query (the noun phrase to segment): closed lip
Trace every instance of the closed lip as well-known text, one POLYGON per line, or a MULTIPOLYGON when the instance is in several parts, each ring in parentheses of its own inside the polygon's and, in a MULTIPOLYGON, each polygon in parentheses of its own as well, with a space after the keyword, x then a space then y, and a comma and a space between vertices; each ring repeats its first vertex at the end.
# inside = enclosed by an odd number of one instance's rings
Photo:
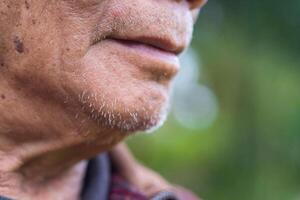
MULTIPOLYGON (((180 67, 179 66, 178 56, 186 47, 184 42, 175 39, 175 38, 157 35, 157 36, 148 35, 136 36, 130 36, 129 34, 125 36, 123 35, 114 35, 106 36, 104 40, 114 41, 124 46, 137 51, 139 56, 145 55, 145 59, 149 59, 149 67, 144 68, 155 76, 160 78, 160 80, 167 81, 173 78, 178 72, 180 67), (151 63, 156 63, 152 66, 151 63)), ((97 43, 102 41, 99 40, 94 42, 97 43)))
POLYGON ((115 39, 109 39, 109 40, 117 43, 122 46, 126 48, 128 48, 132 51, 135 52, 134 54, 148 62, 148 64, 144 65, 143 63, 143 69, 149 72, 155 76, 157 80, 162 80, 159 82, 166 81, 167 81, 173 78, 178 72, 180 67, 179 65, 179 61, 178 56, 171 52, 163 50, 160 48, 155 47, 152 45, 147 44, 134 41, 127 41, 115 39))
POLYGON ((156 36, 158 37, 152 36, 141 36, 132 38, 130 37, 124 37, 112 36, 114 37, 109 37, 109 39, 113 39, 128 42, 139 43, 153 47, 158 49, 175 55, 180 55, 178 54, 182 53, 185 48, 185 45, 181 44, 181 43, 167 37, 162 37, 156 36))

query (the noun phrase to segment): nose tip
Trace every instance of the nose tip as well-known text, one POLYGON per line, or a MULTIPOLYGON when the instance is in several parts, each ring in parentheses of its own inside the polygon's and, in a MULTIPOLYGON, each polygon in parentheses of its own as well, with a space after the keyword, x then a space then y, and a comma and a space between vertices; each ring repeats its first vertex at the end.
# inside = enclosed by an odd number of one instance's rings
POLYGON ((205 3, 209 0, 187 0, 190 5, 190 9, 193 9, 200 8, 205 5, 205 3))

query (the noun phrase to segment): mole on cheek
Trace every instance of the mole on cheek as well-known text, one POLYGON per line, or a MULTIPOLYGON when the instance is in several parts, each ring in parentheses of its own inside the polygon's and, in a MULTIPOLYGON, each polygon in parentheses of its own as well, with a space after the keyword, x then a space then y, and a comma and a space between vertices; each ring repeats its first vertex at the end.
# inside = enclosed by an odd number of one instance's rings
POLYGON ((15 36, 14 40, 13 41, 15 48, 15 50, 19 53, 23 53, 24 51, 24 46, 22 42, 18 36, 15 36))
POLYGON ((2 98, 4 100, 6 97, 3 93, 1 96, 1 100, 2 98))
POLYGON ((3 61, 0 57, 0 69, 2 69, 6 67, 5 64, 4 59, 3 61))
POLYGON ((25 0, 25 6, 27 10, 30 8, 30 5, 27 0, 25 0))

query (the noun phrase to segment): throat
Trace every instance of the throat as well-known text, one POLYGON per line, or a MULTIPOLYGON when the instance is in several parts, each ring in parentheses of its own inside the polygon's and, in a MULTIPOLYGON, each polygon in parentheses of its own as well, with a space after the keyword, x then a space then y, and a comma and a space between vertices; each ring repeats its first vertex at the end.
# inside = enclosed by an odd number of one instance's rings
POLYGON ((17 172, 0 172, 0 194, 13 199, 29 199, 34 200, 43 199, 47 200, 54 199, 79 199, 84 177, 86 171, 87 161, 81 161, 81 162, 67 169, 56 176, 52 176, 51 178, 43 179, 41 178, 32 180, 30 177, 25 176, 17 172))
POLYGON ((80 143, 72 142, 72 144, 58 144, 58 143, 49 145, 44 143, 40 145, 36 144, 28 147, 24 146, 20 146, 11 151, 7 150, 3 152, 0 151, 0 159, 1 163, 0 170, 0 194, 6 197, 14 199, 28 199, 32 200, 45 199, 70 199, 75 200, 79 198, 82 187, 87 165, 86 156, 77 152, 76 149, 82 149, 80 143))

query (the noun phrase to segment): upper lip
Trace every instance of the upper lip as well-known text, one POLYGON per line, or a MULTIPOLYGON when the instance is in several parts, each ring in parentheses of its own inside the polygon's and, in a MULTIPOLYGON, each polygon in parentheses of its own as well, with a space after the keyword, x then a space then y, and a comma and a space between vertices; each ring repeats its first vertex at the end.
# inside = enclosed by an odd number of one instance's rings
POLYGON ((192 31, 192 21, 187 2, 175 3, 172 1, 167 1, 161 6, 157 6, 161 4, 156 1, 149 1, 142 7, 144 0, 137 0, 136 4, 141 6, 135 6, 136 8, 135 12, 132 12, 132 6, 127 5, 126 1, 120 1, 116 7, 114 2, 109 7, 103 14, 103 17, 95 25, 91 39, 92 44, 97 43, 106 38, 109 39, 122 40, 136 42, 154 47, 164 51, 178 55, 187 47, 191 39, 192 31), (150 12, 151 9, 156 9, 156 12, 150 12))
POLYGON ((107 38, 109 39, 113 39, 127 41, 136 42, 151 46, 170 53, 178 55, 183 52, 184 48, 185 50, 185 45, 182 43, 178 41, 175 40, 177 39, 173 39, 170 37, 152 36, 148 36, 144 35, 146 36, 131 37, 127 37, 113 36, 107 38))

